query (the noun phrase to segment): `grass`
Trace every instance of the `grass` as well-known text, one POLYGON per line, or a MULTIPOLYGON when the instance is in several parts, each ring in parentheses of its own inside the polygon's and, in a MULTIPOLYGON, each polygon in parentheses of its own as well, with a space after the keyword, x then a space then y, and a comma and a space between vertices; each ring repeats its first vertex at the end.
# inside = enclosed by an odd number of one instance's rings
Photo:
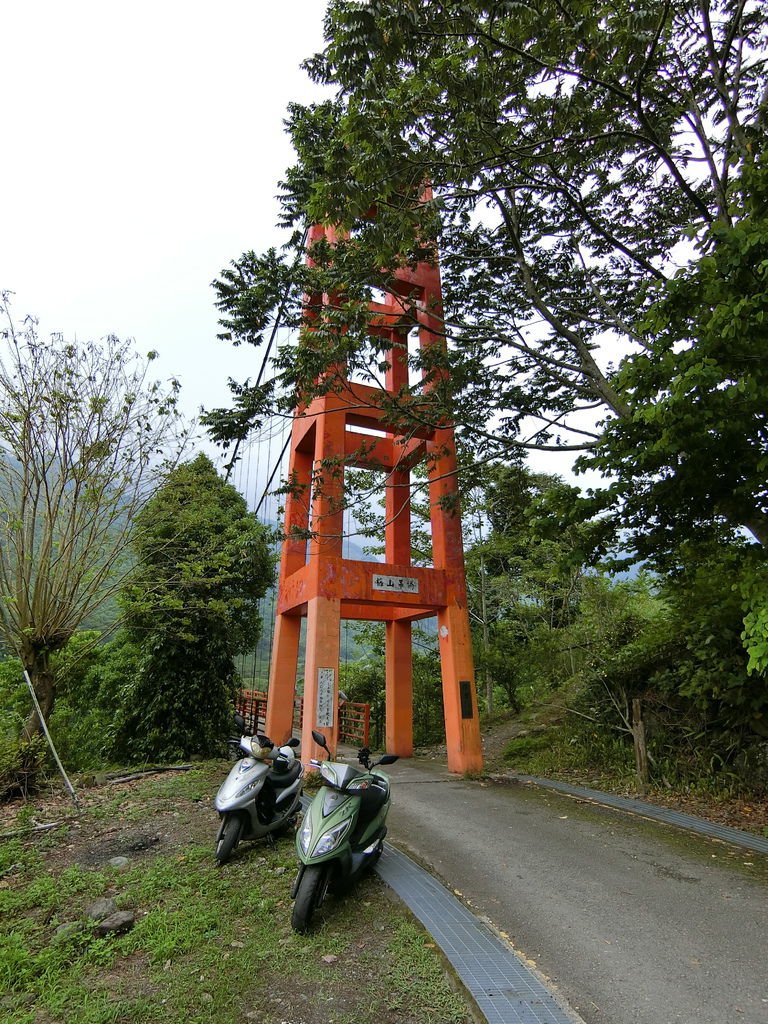
POLYGON ((633 748, 618 737, 607 733, 580 728, 576 730, 566 725, 555 726, 534 734, 517 737, 511 740, 504 749, 503 756, 506 763, 519 773, 546 777, 590 776, 590 781, 596 783, 609 780, 613 783, 632 781, 635 772, 633 748))
POLYGON ((260 1024, 387 1024, 394 1021, 456 1024, 473 1019, 473 1010, 451 980, 432 941, 377 877, 365 878, 345 900, 330 900, 318 913, 318 928, 308 936, 298 936, 290 929, 290 889, 296 864, 292 838, 268 844, 244 844, 226 867, 217 869, 212 854, 216 823, 209 801, 221 776, 221 766, 206 766, 182 776, 158 776, 128 787, 108 787, 91 793, 84 819, 69 833, 0 842, 0 1016, 5 1024, 47 1024, 64 1019, 73 1024, 229 1024, 255 1013, 260 1024), (175 829, 175 839, 130 857, 128 868, 110 867, 105 844, 118 833, 126 839, 148 825, 162 830, 175 829), (99 938, 85 915, 86 906, 99 896, 112 896, 118 907, 135 913, 135 926, 125 935, 99 938))
MULTIPOLYGON (((507 767, 520 774, 557 779, 610 792, 637 794, 639 790, 631 741, 615 733, 596 730, 591 723, 567 720, 509 740, 503 750, 503 758, 507 767)), ((681 751, 672 757, 662 749, 661 755, 657 748, 651 767, 650 781, 642 796, 652 802, 768 838, 768 809, 764 782, 754 778, 746 782, 743 772, 737 773, 702 748, 695 751, 681 751)))

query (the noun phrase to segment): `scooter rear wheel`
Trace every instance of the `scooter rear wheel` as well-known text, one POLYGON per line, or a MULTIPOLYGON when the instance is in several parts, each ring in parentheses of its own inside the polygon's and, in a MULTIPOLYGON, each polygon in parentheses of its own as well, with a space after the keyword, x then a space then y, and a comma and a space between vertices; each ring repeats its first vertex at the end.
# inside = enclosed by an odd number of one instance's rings
POLYGON ((310 865, 305 868, 297 889, 291 922, 293 929, 301 933, 308 931, 315 910, 322 901, 327 883, 327 867, 323 865, 310 865))
POLYGON ((229 858, 239 842, 241 837, 243 824, 241 818, 237 815, 230 815, 225 818, 222 828, 220 836, 216 846, 215 857, 219 865, 223 864, 229 858))

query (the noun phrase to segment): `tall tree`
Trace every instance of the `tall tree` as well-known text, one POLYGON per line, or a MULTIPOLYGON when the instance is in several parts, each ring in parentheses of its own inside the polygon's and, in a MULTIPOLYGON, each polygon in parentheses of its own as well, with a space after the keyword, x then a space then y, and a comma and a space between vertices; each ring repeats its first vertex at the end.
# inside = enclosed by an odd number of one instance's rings
POLYGON ((175 469, 138 516, 134 547, 138 563, 136 572, 121 595, 128 635, 140 652, 138 672, 125 685, 121 699, 120 728, 122 751, 133 758, 168 758, 217 753, 225 736, 236 683, 235 654, 256 646, 261 626, 258 602, 273 581, 273 560, 267 530, 248 509, 244 498, 220 477, 210 459, 202 454, 175 469))
MULTIPOLYGON (((391 404, 390 415, 399 424, 449 421, 478 459, 507 458, 510 448, 583 449, 585 462, 619 481, 591 498, 583 512, 611 511, 614 526, 636 532, 636 550, 670 557, 682 541, 703 531, 735 543, 745 528, 753 537, 757 564, 745 588, 754 664, 768 666, 768 593, 764 566, 768 511, 765 487, 767 381, 764 374, 768 7, 757 0, 617 0, 527 0, 511 3, 482 0, 332 0, 325 20, 326 47, 306 64, 313 79, 333 90, 332 100, 290 109, 289 128, 299 160, 286 176, 283 200, 285 224, 332 223, 350 233, 338 246, 315 245, 309 267, 288 256, 245 254, 215 284, 225 337, 261 345, 279 318, 298 325, 302 297, 339 296, 336 305, 313 304, 312 343, 277 355, 275 378, 237 389, 234 409, 210 414, 212 428, 220 439, 279 404, 278 395, 334 387, 335 365, 376 385, 386 361, 365 311, 372 286, 387 287, 387 269, 440 255, 445 287, 447 349, 412 354, 414 377, 421 373, 431 388, 405 387, 391 404)), ((416 315, 405 298, 404 323, 416 315)))
MULTIPOLYGON (((333 0, 326 15, 326 49, 306 64, 314 79, 335 89, 336 98, 315 106, 292 106, 288 124, 299 159, 284 183, 285 222, 329 221, 353 232, 336 250, 317 245, 311 269, 278 256, 245 254, 216 283, 226 336, 257 343, 272 330, 275 312, 296 323, 296 302, 304 295, 341 294, 345 300, 314 323, 313 345, 282 357, 282 382, 310 389, 319 371, 344 356, 350 369, 377 383, 381 358, 363 310, 370 286, 387 283, 381 268, 435 255, 426 238, 438 243, 446 287, 451 390, 435 387, 430 394, 434 419, 448 415, 484 456, 510 444, 534 447, 589 447, 598 438, 594 416, 630 417, 633 397, 614 380, 615 365, 629 351, 643 351, 648 344, 643 321, 657 285, 671 278, 683 258, 677 243, 717 221, 738 221, 727 195, 734 168, 756 159, 763 142, 766 10, 745 0, 652 0, 641 9, 628 0, 612 5, 575 0, 516 3, 333 0), (423 203, 425 181, 432 183, 432 197, 423 203)), ((236 408, 245 418, 268 405, 273 391, 265 381, 237 391, 236 408)), ((398 411, 413 416, 416 410, 403 393, 398 411)), ((440 368, 431 363, 420 368, 433 379, 440 368)), ((233 420, 214 420, 214 427, 233 429, 233 420)))
POLYGON ((645 350, 626 359, 616 379, 619 385, 632 399, 632 416, 611 422, 592 455, 582 459, 583 466, 600 469, 614 477, 610 487, 597 494, 591 509, 614 507, 622 530, 630 531, 640 556, 669 557, 683 537, 723 536, 740 524, 764 547, 768 544, 768 491, 765 468, 768 457, 768 287, 768 163, 747 168, 729 191, 735 224, 719 220, 706 229, 699 243, 703 257, 677 276, 650 309, 646 319, 648 343, 645 350))
MULTIPOLYGON (((120 587, 130 566, 126 544, 136 516, 166 464, 178 455, 185 439, 176 408, 178 382, 166 388, 148 378, 149 358, 138 358, 130 344, 111 336, 100 343, 72 343, 59 336, 40 339, 35 321, 29 318, 17 327, 12 316, 7 292, 2 294, 0 309, 4 324, 0 337, 0 641, 19 656, 31 679, 44 717, 48 716, 55 701, 56 683, 50 660, 68 641, 88 615, 120 587)), ((24 727, 29 739, 41 729, 38 713, 33 710, 24 727)))

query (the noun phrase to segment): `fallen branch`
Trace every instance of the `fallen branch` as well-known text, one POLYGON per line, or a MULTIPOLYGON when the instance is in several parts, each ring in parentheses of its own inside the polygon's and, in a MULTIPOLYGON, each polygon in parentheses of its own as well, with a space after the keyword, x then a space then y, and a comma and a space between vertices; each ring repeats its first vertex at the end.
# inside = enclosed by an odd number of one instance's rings
POLYGON ((10 832, 0 834, 0 840, 10 839, 15 837, 27 835, 38 832, 47 831, 60 827, 74 820, 76 818, 73 816, 60 821, 36 826, 30 826, 10 832))
POLYGON ((121 783, 130 781, 151 775, 168 772, 191 770, 195 766, 191 764, 172 766, 145 770, 123 776, 108 777, 105 784, 109 785, 121 783))

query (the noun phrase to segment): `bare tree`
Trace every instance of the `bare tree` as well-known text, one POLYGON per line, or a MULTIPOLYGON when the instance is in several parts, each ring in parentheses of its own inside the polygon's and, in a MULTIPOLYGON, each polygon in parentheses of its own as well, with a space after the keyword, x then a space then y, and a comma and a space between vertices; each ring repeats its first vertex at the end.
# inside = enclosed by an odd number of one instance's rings
MULTIPOLYGON (((148 378, 148 368, 156 353, 140 358, 129 343, 110 336, 98 343, 67 342, 59 334, 41 340, 33 317, 15 325, 6 293, 0 293, 0 369, 0 640, 7 649, 18 654, 32 681, 43 717, 49 716, 57 692, 50 658, 67 643, 82 622, 122 584, 131 564, 127 544, 135 514, 151 494, 159 476, 178 459, 189 433, 183 427, 177 407, 178 381, 163 385, 148 378)), ((26 739, 40 732, 40 715, 34 709, 23 727, 26 739)))

